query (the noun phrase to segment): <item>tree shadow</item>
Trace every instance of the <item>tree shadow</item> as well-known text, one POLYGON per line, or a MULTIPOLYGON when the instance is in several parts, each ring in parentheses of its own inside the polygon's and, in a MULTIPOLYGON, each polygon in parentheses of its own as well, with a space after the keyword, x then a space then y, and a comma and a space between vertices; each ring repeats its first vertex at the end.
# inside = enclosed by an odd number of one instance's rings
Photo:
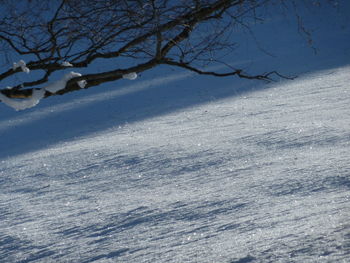
MULTIPOLYGON (((56 144, 100 132, 107 129, 141 121, 198 105, 244 94, 271 87, 271 85, 261 81, 242 80, 235 77, 220 78, 196 75, 176 69, 172 71, 163 67, 158 67, 147 72, 134 82, 121 81, 104 85, 100 87, 46 99, 33 109, 21 112, 16 112, 0 103, 0 159, 18 155, 46 148, 56 144)), ((349 63, 350 50, 348 46, 350 36, 345 29, 339 29, 334 24, 337 19, 333 17, 333 24, 325 20, 319 20, 313 36, 318 50, 317 54, 296 34, 293 23, 283 22, 275 19, 267 26, 254 25, 254 36, 238 33, 239 43, 245 43, 237 52, 229 54, 226 60, 236 61, 236 67, 245 69, 253 74, 277 70, 286 75, 298 75, 331 68, 340 67, 349 63), (262 51, 266 46, 275 56, 262 51), (253 36, 262 41, 257 44, 253 36), (277 37, 271 42, 271 36, 277 37)))
MULTIPOLYGON (((270 88, 271 84, 261 81, 249 81, 236 78, 217 78, 209 76, 200 76, 192 73, 176 70, 171 74, 165 69, 160 68, 152 71, 131 84, 125 81, 111 84, 104 88, 87 90, 63 96, 47 99, 33 109, 19 113, 1 106, 0 125, 0 155, 1 159, 35 151, 49 147, 53 145, 101 132, 108 129, 143 121, 150 118, 164 115, 198 105, 218 101, 225 98, 239 96, 262 89, 270 88), (122 84, 118 89, 112 87, 118 84, 122 84), (164 75, 158 78, 154 76, 164 75)), ((313 65, 301 66, 299 72, 324 69, 340 65, 333 59, 327 63, 317 64, 317 60, 313 61, 313 65)), ((271 58, 258 61, 258 67, 263 68, 264 63, 273 61, 271 58)), ((282 69, 288 72, 288 68, 281 65, 276 65, 282 69)), ((270 68, 278 63, 270 63, 270 68)), ((292 63, 297 65, 297 60, 292 63)), ((245 63, 246 67, 250 64, 245 63)))

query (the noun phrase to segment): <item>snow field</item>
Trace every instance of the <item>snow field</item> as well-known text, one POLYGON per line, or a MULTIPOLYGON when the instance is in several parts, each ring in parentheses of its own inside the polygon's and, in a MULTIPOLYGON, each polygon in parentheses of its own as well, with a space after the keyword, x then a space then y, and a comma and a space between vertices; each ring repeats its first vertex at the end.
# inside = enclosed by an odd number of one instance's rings
MULTIPOLYGON (((270 84, 257 90, 205 103, 114 127, 34 151, 3 159, 0 168, 1 187, 0 196, 0 259, 11 262, 231 262, 345 262, 349 256, 349 226, 350 118, 349 112, 350 98, 348 89, 350 67, 343 67, 323 71, 301 77, 295 81, 270 84)), ((143 113, 154 110, 150 104, 143 113)))

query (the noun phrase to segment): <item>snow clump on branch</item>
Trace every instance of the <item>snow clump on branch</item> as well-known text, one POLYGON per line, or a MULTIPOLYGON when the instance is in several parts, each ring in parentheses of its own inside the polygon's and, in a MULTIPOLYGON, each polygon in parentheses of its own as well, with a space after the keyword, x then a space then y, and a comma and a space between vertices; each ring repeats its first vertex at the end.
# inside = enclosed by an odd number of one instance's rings
POLYGON ((34 89, 31 97, 27 99, 18 100, 9 98, 0 92, 0 100, 8 106, 11 107, 17 111, 27 109, 36 106, 44 96, 45 94, 45 90, 43 89, 34 89))
POLYGON ((63 66, 68 67, 73 67, 73 66, 70 62, 64 61, 60 64, 63 66))
POLYGON ((85 80, 80 80, 82 81, 78 81, 77 83, 81 89, 84 89, 87 83, 87 81, 85 80))
POLYGON ((135 80, 137 77, 137 73, 136 72, 132 72, 130 73, 124 74, 122 77, 125 79, 131 80, 135 80))
POLYGON ((30 71, 30 69, 26 66, 26 62, 24 60, 20 60, 20 61, 16 63, 15 61, 13 64, 13 70, 15 70, 20 67, 22 70, 22 71, 27 73, 27 75, 30 71))
MULTIPOLYGON (((83 76, 79 73, 77 73, 72 71, 64 75, 63 78, 57 81, 52 83, 45 87, 43 88, 46 90, 52 93, 55 93, 65 88, 68 81, 73 78, 83 76)), ((81 88, 81 84, 78 83, 78 84, 81 88)))

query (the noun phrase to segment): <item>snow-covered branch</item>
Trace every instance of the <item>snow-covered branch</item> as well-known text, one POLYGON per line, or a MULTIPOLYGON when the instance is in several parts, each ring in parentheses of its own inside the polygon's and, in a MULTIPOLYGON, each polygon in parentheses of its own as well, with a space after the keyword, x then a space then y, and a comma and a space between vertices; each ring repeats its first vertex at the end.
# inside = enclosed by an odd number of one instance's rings
POLYGON ((26 62, 24 60, 20 60, 20 61, 16 63, 15 61, 13 64, 13 68, 14 72, 17 68, 21 68, 23 72, 27 73, 28 74, 30 73, 30 69, 26 66, 26 62))
POLYGON ((12 108, 18 111, 30 108, 36 106, 44 96, 45 94, 45 89, 34 89, 30 98, 26 99, 20 99, 20 100, 8 98, 8 97, 4 95, 0 92, 0 99, 3 103, 12 108))
MULTIPOLYGON (((45 97, 46 92, 55 93, 65 88, 68 81, 74 78, 83 76, 79 73, 71 72, 64 75, 63 78, 48 85, 42 88, 38 89, 32 89, 32 95, 25 99, 20 99, 10 98, 0 92, 0 100, 8 106, 16 110, 22 110, 30 108, 35 106, 39 103, 41 99, 45 97)), ((84 88, 86 84, 86 80, 81 80, 77 82, 80 87, 84 88)), ((25 67, 25 63, 21 63, 20 67, 24 64, 25 67)), ((10 90, 12 89, 7 89, 10 90)))

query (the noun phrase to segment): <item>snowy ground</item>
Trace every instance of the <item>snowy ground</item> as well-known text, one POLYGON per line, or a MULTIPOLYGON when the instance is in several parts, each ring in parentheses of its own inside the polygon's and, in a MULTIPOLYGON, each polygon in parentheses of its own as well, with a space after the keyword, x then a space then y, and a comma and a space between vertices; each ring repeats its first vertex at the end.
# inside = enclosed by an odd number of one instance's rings
MULTIPOLYGON (((350 93, 349 89, 350 67, 344 66, 306 75, 294 81, 263 85, 256 89, 236 90, 236 94, 219 99, 211 97, 219 92, 207 87, 202 87, 196 97, 203 97, 204 102, 195 104, 156 116, 151 115, 161 106, 142 94, 146 102, 139 114, 149 117, 118 125, 55 144, 39 149, 40 138, 27 146, 21 155, 14 150, 12 155, 2 158, 0 172, 0 262, 247 262, 346 262, 350 255, 350 178, 350 93)), ((45 113, 61 109, 57 106, 31 112, 32 119, 16 118, 2 122, 0 127, 4 133, 15 125, 17 129, 46 117, 45 113)), ((120 112, 110 112, 111 122, 117 117, 130 119, 137 113, 131 110, 125 116, 120 112)), ((106 111, 121 96, 126 94, 122 92, 112 99, 104 101, 106 111)), ((60 117, 69 120, 70 105, 66 104, 60 117)), ((39 135, 57 129, 49 126, 38 129, 39 135)), ((136 86, 132 92, 142 92, 150 86, 136 86)), ((171 78, 159 81, 165 90, 171 78)), ((231 91, 233 87, 227 86, 219 89, 223 93, 231 91)), ((80 100, 81 105, 89 104, 89 97, 80 100)), ((192 98, 183 98, 182 105, 192 98)), ((73 124, 69 123, 62 132, 73 124)))

